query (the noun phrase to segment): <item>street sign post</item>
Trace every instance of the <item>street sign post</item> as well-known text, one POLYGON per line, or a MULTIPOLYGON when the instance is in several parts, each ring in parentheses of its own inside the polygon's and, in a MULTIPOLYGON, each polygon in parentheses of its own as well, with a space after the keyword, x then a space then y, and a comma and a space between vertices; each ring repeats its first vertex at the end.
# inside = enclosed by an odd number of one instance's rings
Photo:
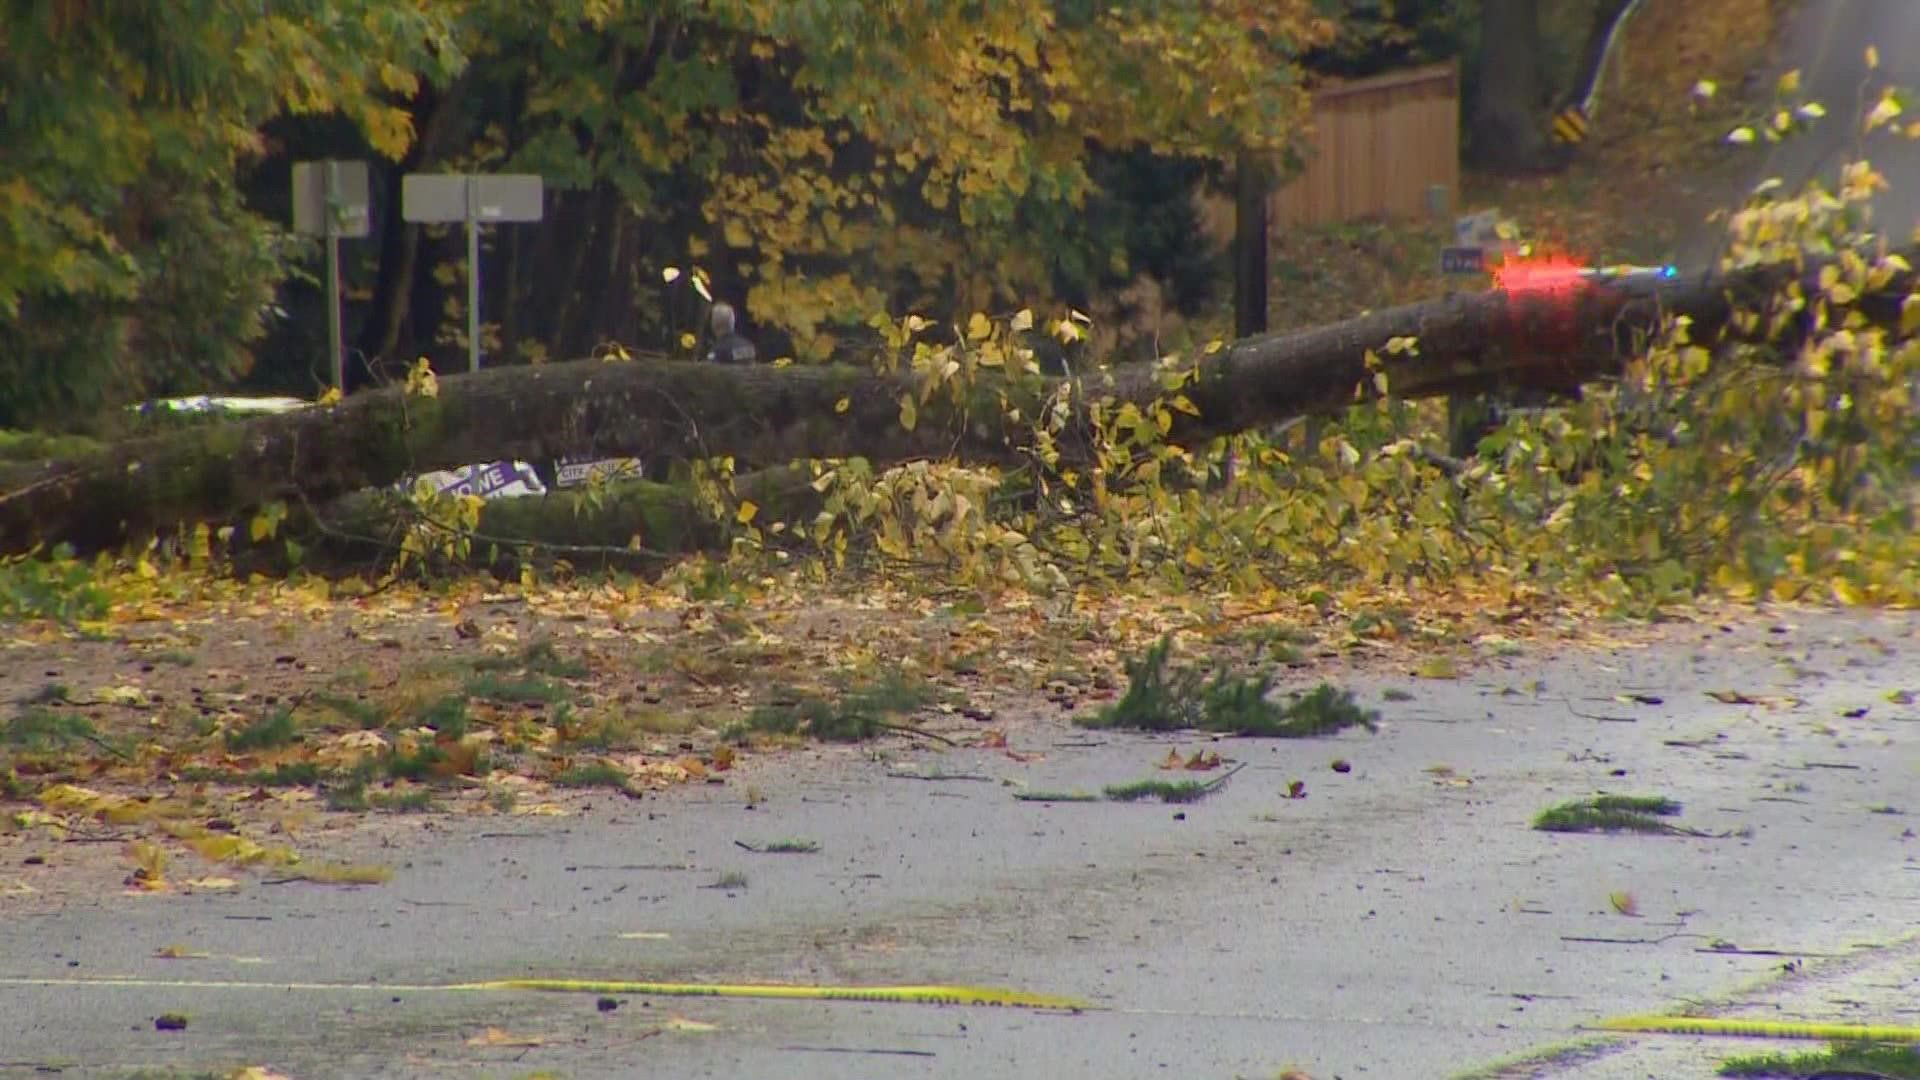
POLYGON ((1455 221, 1453 245, 1442 249, 1440 255, 1440 271, 1449 274, 1475 274, 1484 272, 1487 267, 1489 251, 1505 253, 1510 245, 1499 233, 1500 214, 1496 208, 1458 217, 1455 221))
POLYGON ((326 300, 328 311, 328 342, 333 386, 344 393, 345 366, 343 320, 340 292, 339 239, 366 237, 370 231, 370 190, 367 164, 362 161, 325 160, 294 163, 292 174, 293 225, 297 233, 324 236, 326 259, 326 300))
POLYGON ((448 174, 408 174, 402 179, 403 220, 416 223, 442 223, 465 222, 467 238, 468 274, 468 335, 470 371, 480 370, 480 309, 479 225, 539 221, 543 218, 543 183, 540 175, 524 174, 472 175, 448 174))

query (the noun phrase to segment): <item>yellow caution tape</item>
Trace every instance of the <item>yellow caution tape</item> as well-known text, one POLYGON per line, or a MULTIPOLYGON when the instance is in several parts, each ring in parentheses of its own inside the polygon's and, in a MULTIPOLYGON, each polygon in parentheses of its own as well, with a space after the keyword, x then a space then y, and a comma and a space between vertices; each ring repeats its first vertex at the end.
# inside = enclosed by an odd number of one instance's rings
POLYGON ((1890 1042, 1920 1041, 1920 1026, 1865 1025, 1792 1021, 1772 1021, 1748 1019, 1637 1015, 1609 1019, 1586 1026, 1593 1030, 1718 1036, 1845 1041, 1890 1042))
POLYGON ((856 1001, 975 1006, 996 1006, 1084 1011, 1094 1007, 1082 1000, 1001 988, 943 985, 858 987, 787 984, 716 984, 636 982, 632 981, 526 978, 451 985, 444 989, 464 991, 537 991, 664 996, 696 996, 856 1001))
POLYGON ((127 977, 94 978, 0 978, 0 985, 14 985, 271 990, 355 991, 392 993, 533 991, 670 996, 828 1000, 1090 1011, 1097 1007, 1078 999, 1001 988, 941 985, 856 987, 785 984, 714 984, 536 978, 526 978, 450 984, 320 983, 308 982, 277 983, 222 980, 150 979, 127 977))

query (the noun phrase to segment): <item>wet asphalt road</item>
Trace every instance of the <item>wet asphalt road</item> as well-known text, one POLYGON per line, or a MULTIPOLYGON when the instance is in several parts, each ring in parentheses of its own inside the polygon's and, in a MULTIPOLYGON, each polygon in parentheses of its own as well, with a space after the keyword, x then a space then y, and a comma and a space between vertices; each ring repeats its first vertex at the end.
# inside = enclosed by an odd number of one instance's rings
MULTIPOLYGON (((1382 730, 1304 742, 1221 741, 1211 747, 1247 765, 1220 794, 1194 806, 1019 802, 1013 790, 1084 788, 1155 775, 1168 740, 1080 733, 1055 716, 1015 726, 1015 746, 1046 756, 1023 764, 995 751, 831 750, 762 764, 730 784, 602 805, 577 819, 451 820, 387 853, 400 872, 377 889, 250 884, 233 894, 98 901, 0 921, 0 1075, 109 1075, 134 1067, 269 1064, 295 1077, 500 1075, 801 1077, 1270 1076, 1293 1064, 1315 1077, 1440 1077, 1573 1037, 1595 1020, 1747 991, 1763 1010, 1787 999, 1782 963, 1828 964, 1909 933, 1920 902, 1920 707, 1890 704, 1889 691, 1920 688, 1915 617, 1800 615, 1738 628, 1681 627, 1660 647, 1593 652, 1532 648, 1449 681, 1366 677, 1349 683, 1385 716, 1382 730), (524 976, 586 979, 986 984, 1084 998, 1096 1007, 1079 1015, 927 1005, 719 1000, 621 995, 618 1010, 598 1012, 595 994, 430 990, 430 985, 524 976), (1527 827, 1543 807, 1601 791, 1667 794, 1684 802, 1683 823, 1719 837, 1554 835, 1527 827), (737 846, 792 836, 819 842, 817 854, 755 855, 737 846), (472 1045, 489 1025, 542 1041, 535 1048, 472 1045), (153 958, 170 943, 213 954, 197 961, 153 958), (186 1031, 153 1030, 162 1012, 188 1014, 186 1031), (898 778, 902 767, 987 780, 898 778), (1725 704, 1706 691, 1740 690, 1761 704, 1725 704), (731 871, 746 875, 745 888, 709 887, 731 871), (1613 893, 1631 893, 1633 916, 1615 910, 1613 893), (1292 779, 1305 781, 1305 799, 1282 797, 1292 779)), ((1733 1052, 1716 1042, 1655 1035, 1621 1043, 1577 1076, 1619 1076, 1635 1054, 1733 1052)), ((1917 1000, 1910 963, 1843 997, 1883 1024, 1917 1000)))
MULTIPOLYGON (((1841 166, 1848 160, 1865 156, 1889 183, 1874 201, 1874 225, 1897 243, 1906 242, 1920 222, 1920 141, 1903 138, 1885 127, 1863 136, 1861 119, 1888 86, 1920 91, 1920 4, 1908 0, 1799 0, 1783 31, 1779 65, 1767 81, 1789 70, 1800 70, 1807 96, 1827 108, 1827 115, 1802 134, 1755 151, 1756 159, 1745 186, 1778 177, 1792 191, 1817 178, 1829 191, 1837 189, 1841 166), (1869 45, 1878 50, 1879 69, 1868 70, 1864 58, 1869 45)), ((1716 228, 1703 230, 1686 246, 1685 266, 1710 264, 1722 235, 1716 228)), ((1893 127, 1911 123, 1916 117, 1909 111, 1893 127)))

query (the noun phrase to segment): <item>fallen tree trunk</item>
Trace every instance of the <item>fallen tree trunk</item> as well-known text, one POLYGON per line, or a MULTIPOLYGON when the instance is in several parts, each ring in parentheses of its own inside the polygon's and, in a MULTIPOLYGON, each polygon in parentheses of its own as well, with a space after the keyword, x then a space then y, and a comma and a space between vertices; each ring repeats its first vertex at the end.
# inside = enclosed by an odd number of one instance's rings
MULTIPOLYGON (((271 538, 255 544, 241 536, 232 553, 234 565, 245 572, 281 573, 292 567, 291 551, 299 551, 302 566, 326 571, 391 568, 410 531, 419 530, 427 541, 423 564, 488 570, 506 578, 517 574, 524 562, 543 568, 561 560, 580 570, 654 571, 692 552, 723 550, 733 531, 704 507, 690 485, 616 479, 591 496, 585 488, 485 501, 472 528, 439 519, 394 492, 359 491, 319 508, 305 508, 290 515, 271 538), (465 542, 458 558, 444 542, 457 537, 465 542), (297 547, 289 550, 284 539, 295 539, 297 547)), ((768 521, 811 515, 820 505, 808 469, 788 466, 764 470, 735 478, 735 496, 755 502, 768 521)))
MULTIPOLYGON (((686 363, 612 363, 587 360, 533 367, 507 367, 443 378, 435 396, 407 395, 400 386, 356 395, 340 404, 124 442, 87 457, 0 466, 0 553, 58 541, 91 552, 191 520, 232 519, 274 499, 317 505, 415 473, 493 459, 550 460, 565 456, 734 456, 766 465, 806 458, 865 457, 878 466, 921 457, 1008 463, 1022 458, 1026 433, 1003 420, 997 401, 1002 392, 1030 418, 1059 380, 1015 377, 975 394, 975 408, 925 405, 913 429, 902 425, 900 399, 916 389, 913 375, 879 375, 845 366, 743 367, 686 363)), ((1198 414, 1177 413, 1169 438, 1185 445, 1306 414, 1337 412, 1373 390, 1369 353, 1384 361, 1393 395, 1411 398, 1507 386, 1567 386, 1615 371, 1659 332, 1667 316, 1686 316, 1694 342, 1790 340, 1810 331, 1810 317, 1790 300, 1789 284, 1818 296, 1823 261, 1807 260, 1718 275, 1636 276, 1619 281, 1453 295, 1310 330, 1248 338, 1204 359, 1185 392, 1198 414), (1415 353, 1390 354, 1389 341, 1417 340, 1415 353)), ((1105 397, 1144 404, 1160 396, 1162 371, 1149 364, 1114 369, 1110 384, 1080 386, 1062 453, 1074 458, 1090 402, 1105 397)), ((1897 330, 1915 275, 1904 269, 1856 298, 1851 306, 1875 324, 1897 330)))

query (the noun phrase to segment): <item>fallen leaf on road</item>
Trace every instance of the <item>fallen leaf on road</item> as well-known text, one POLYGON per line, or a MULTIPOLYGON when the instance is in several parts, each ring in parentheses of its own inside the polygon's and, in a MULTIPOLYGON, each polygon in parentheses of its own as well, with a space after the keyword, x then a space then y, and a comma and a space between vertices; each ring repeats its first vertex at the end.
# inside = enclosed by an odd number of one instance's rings
POLYGON ((719 1030, 717 1025, 676 1016, 670 1018, 665 1025, 666 1030, 692 1032, 711 1032, 719 1030))
POLYGON ((1802 703, 1800 699, 1790 696, 1776 696, 1754 695, 1732 690, 1708 691, 1708 696, 1725 704, 1753 706, 1762 706, 1770 708, 1791 708, 1802 703))
POLYGON ((1435 657, 1423 663, 1415 669, 1414 674, 1418 677, 1428 679, 1453 679, 1458 677, 1458 671, 1456 665, 1450 658, 1442 657, 1435 657))
POLYGON ((1615 891, 1610 894, 1609 901, 1615 911, 1626 916, 1634 916, 1638 914, 1636 900, 1631 893, 1623 891, 1615 891))
POLYGON ((514 1035, 495 1027, 488 1027, 482 1033, 467 1040, 467 1045, 476 1046, 511 1047, 536 1047, 544 1045, 544 1038, 539 1036, 521 1035, 514 1035))
POLYGON ((184 945, 175 943, 165 946, 155 952, 155 957, 165 959, 201 959, 209 957, 211 954, 199 951, 195 951, 184 945))

